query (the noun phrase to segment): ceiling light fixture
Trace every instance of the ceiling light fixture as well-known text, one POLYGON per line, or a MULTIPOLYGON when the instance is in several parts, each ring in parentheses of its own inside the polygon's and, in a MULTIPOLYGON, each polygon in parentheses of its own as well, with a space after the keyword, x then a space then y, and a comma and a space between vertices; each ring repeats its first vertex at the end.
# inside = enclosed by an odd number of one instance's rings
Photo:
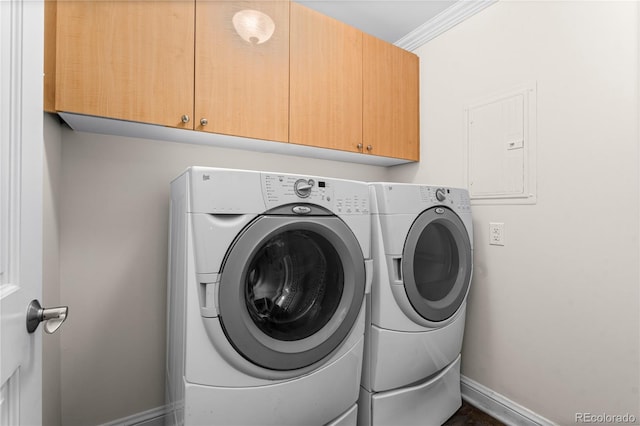
POLYGON ((236 31, 242 39, 254 45, 263 43, 269 40, 273 35, 275 28, 275 23, 269 16, 259 11, 246 9, 238 12, 232 17, 232 22, 236 31))

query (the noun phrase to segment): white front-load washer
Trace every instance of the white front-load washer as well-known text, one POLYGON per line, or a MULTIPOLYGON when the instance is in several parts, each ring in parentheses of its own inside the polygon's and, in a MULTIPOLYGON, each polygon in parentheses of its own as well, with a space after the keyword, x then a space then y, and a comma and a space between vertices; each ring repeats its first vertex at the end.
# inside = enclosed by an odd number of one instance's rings
POLYGON ((367 298, 367 321, 364 360, 358 424, 362 426, 381 425, 439 425, 450 417, 461 405, 460 384, 460 357, 465 321, 466 299, 472 275, 472 219, 468 192, 462 189, 410 184, 386 183, 371 183, 372 215, 372 256, 374 263, 374 275, 370 294, 367 298))
POLYGON ((171 408, 170 422, 181 425, 355 425, 364 344, 365 298, 371 278, 369 192, 366 184, 361 182, 277 173, 197 167, 191 167, 171 183, 169 262, 167 372, 167 401, 171 408))

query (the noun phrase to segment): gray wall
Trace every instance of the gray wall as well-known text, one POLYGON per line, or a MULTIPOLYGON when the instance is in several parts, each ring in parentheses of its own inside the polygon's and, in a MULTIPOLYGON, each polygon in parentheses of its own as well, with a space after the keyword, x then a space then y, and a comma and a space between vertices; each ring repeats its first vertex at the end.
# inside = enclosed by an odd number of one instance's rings
POLYGON ((391 178, 398 181, 433 182, 466 187, 464 107, 473 101, 532 82, 537 82, 537 205, 474 205, 475 269, 468 307, 462 362, 462 374, 558 424, 573 424, 577 412, 640 415, 639 372, 639 239, 638 74, 638 2, 516 2, 500 1, 417 50, 421 60, 422 163, 392 168, 391 178), (505 247, 489 246, 489 222, 505 223, 505 247))
POLYGON ((61 386, 62 423, 69 426, 99 424, 164 405, 165 325, 169 182, 190 165, 200 165, 299 173, 363 180, 383 180, 386 176, 386 168, 199 146, 74 132, 65 127, 62 132, 62 169, 60 183, 60 299, 70 306, 70 317, 62 329, 61 386))
MULTIPOLYGON (((55 116, 45 114, 44 121, 44 130, 43 213, 43 290, 42 305, 46 307, 60 306, 59 232, 60 177, 62 156, 61 151, 61 129, 55 116)), ((43 424, 49 426, 57 426, 61 424, 61 406, 60 379, 61 365, 60 332, 50 335, 42 332, 43 348, 43 390, 43 424)))

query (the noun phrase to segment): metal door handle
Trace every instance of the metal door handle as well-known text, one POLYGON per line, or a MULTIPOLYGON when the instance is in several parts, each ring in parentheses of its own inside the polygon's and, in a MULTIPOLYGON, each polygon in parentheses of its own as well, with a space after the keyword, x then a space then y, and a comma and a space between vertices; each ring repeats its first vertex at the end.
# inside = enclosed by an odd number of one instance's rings
POLYGON ((51 308, 42 308, 38 300, 33 300, 28 306, 26 323, 28 332, 33 333, 37 328, 40 322, 44 322, 44 328, 46 333, 51 334, 55 332, 62 324, 66 320, 68 312, 68 307, 64 306, 51 308))

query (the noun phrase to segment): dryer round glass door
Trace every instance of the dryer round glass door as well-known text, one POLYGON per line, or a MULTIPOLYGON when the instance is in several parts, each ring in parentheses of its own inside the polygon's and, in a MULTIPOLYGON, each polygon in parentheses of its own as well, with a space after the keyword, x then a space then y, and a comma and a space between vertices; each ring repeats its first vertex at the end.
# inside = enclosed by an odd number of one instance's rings
POLYGON ((236 239, 227 255, 221 274, 219 297, 220 320, 228 340, 241 355, 255 364, 274 370, 291 370, 306 367, 320 361, 340 345, 352 329, 363 303, 365 284, 364 260, 359 243, 349 228, 336 216, 300 217, 264 215, 252 222, 236 239))
POLYGON ((469 287, 472 269, 472 255, 470 239, 465 226, 457 215, 449 209, 441 207, 425 210, 413 223, 408 234, 403 251, 402 269, 407 296, 414 309, 425 319, 436 322, 443 321, 451 317, 456 312, 463 302, 469 287))

